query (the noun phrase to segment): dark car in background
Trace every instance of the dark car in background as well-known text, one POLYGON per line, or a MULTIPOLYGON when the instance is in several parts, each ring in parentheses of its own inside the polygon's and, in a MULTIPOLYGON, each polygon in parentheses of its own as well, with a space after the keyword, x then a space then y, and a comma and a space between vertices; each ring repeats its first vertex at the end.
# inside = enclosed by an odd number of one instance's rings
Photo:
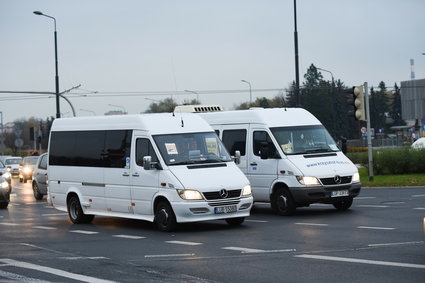
POLYGON ((10 196, 11 188, 8 182, 4 178, 0 176, 0 209, 6 209, 10 201, 10 196))
POLYGON ((47 194, 47 168, 48 154, 46 153, 39 156, 36 164, 34 170, 32 180, 33 178, 32 184, 34 196, 37 200, 41 200, 45 194, 46 196, 47 194))
POLYGON ((20 182, 26 183, 27 180, 31 180, 33 175, 34 169, 36 165, 37 161, 39 157, 37 156, 26 156, 28 157, 24 157, 22 162, 19 167, 19 178, 20 182))

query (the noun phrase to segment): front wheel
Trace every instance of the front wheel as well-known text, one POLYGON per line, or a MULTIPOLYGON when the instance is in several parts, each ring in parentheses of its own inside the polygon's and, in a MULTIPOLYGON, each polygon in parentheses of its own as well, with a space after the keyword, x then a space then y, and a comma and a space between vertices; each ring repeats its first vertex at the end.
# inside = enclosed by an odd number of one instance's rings
POLYGON ((244 222, 245 218, 243 217, 239 217, 235 218, 228 218, 224 220, 231 226, 238 226, 242 224, 244 222))
POLYGON ((40 193, 39 190, 37 183, 33 183, 33 193, 36 200, 41 200, 43 198, 43 194, 40 193))
POLYGON ((155 210, 155 221, 157 226, 160 231, 164 231, 168 232, 172 231, 177 227, 177 223, 175 215, 170 204, 166 201, 160 201, 155 210))
POLYGON ((279 189, 273 194, 271 206, 274 211, 280 215, 284 216, 291 215, 295 212, 296 208, 296 206, 291 194, 290 193, 287 189, 279 189))
POLYGON ((83 211, 81 205, 77 196, 73 196, 69 199, 68 204, 68 213, 71 221, 75 224, 89 223, 94 219, 94 215, 85 215, 83 211))
POLYGON ((343 211, 348 210, 351 206, 353 202, 353 198, 350 198, 333 204, 334 207, 338 210, 343 211))

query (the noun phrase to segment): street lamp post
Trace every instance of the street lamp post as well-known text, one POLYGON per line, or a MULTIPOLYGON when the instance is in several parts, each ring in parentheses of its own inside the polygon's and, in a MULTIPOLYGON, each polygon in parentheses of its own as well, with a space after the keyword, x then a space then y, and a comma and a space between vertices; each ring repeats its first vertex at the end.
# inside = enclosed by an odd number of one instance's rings
POLYGON ((332 84, 334 81, 334 77, 332 72, 328 70, 317 67, 316 69, 319 70, 330 73, 332 78, 332 84))
POLYGON ((199 103, 199 93, 195 91, 187 90, 184 91, 187 92, 191 93, 196 94, 197 103, 199 103))
POLYGON ((247 83, 249 85, 250 97, 250 107, 252 104, 252 92, 251 83, 245 80, 241 80, 241 82, 247 83))
POLYGON ((57 35, 56 24, 56 20, 54 17, 41 13, 43 12, 38 11, 34 11, 33 14, 44 16, 53 19, 54 23, 54 34, 55 54, 55 69, 56 75, 55 75, 56 95, 56 118, 60 118, 61 117, 60 113, 59 94, 59 83, 58 68, 58 64, 57 45, 57 35))

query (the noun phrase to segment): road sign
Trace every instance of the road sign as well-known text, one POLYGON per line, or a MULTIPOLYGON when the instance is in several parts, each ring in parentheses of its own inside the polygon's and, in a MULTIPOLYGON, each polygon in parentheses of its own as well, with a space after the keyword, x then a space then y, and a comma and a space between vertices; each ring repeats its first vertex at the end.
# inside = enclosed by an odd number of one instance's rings
POLYGON ((21 148, 24 144, 23 140, 19 138, 16 138, 14 143, 16 147, 21 148))

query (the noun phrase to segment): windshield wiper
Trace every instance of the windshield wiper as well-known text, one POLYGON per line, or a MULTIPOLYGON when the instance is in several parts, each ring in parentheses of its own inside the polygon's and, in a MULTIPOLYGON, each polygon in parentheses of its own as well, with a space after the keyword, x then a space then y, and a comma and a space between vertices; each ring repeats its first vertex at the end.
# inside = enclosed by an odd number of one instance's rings
POLYGON ((308 149, 304 152, 309 153, 314 153, 329 152, 333 152, 335 151, 329 148, 318 148, 316 149, 308 149))

